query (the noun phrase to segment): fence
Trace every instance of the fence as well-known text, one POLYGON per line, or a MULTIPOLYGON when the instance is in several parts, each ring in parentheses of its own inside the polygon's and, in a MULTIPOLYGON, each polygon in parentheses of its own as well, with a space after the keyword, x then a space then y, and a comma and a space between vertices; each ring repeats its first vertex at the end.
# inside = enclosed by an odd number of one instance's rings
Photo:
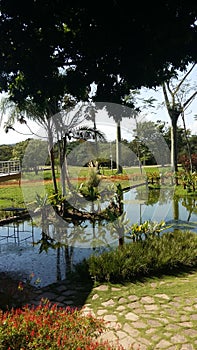
POLYGON ((21 171, 20 161, 18 160, 12 160, 8 161, 0 161, 0 176, 3 175, 7 175, 14 174, 22 172, 21 171))

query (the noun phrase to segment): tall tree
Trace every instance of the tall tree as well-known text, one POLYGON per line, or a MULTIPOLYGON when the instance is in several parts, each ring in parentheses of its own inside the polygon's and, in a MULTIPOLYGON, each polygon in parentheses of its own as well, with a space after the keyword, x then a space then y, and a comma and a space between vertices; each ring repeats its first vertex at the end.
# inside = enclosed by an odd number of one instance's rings
POLYGON ((187 72, 182 78, 175 86, 173 85, 174 81, 170 80, 167 81, 162 84, 163 93, 166 107, 171 121, 171 168, 176 174, 178 170, 177 161, 177 125, 178 119, 180 115, 184 115, 185 110, 186 110, 197 94, 196 88, 192 93, 188 96, 187 94, 188 88, 184 88, 184 84, 188 76, 191 72, 195 66, 195 63, 187 72))
POLYGON ((185 69, 189 62, 197 62, 197 39, 196 30, 197 8, 192 0, 168 0, 156 2, 152 1, 143 4, 143 12, 141 3, 135 3, 131 13, 120 0, 110 0, 102 6, 100 2, 90 2, 81 4, 78 0, 45 0, 41 1, 33 0, 26 2, 19 0, 15 5, 12 0, 1 0, 0 7, 0 33, 1 39, 0 62, 0 91, 8 91, 10 97, 22 108, 28 97, 41 109, 47 111, 48 118, 57 112, 57 105, 66 92, 80 99, 86 99, 90 90, 90 84, 94 82, 97 86, 96 100, 119 103, 121 97, 128 93, 130 88, 155 87, 167 80, 176 73, 177 69, 185 69))
POLYGON ((85 98, 91 83, 95 82, 98 86, 97 98, 101 101, 107 101, 109 95, 114 88, 114 83, 118 75, 124 83, 124 93, 130 88, 151 87, 159 85, 173 74, 178 69, 184 69, 189 63, 197 60, 196 48, 197 44, 196 27, 197 9, 193 0, 168 0, 156 2, 152 1, 143 4, 143 12, 141 2, 135 4, 131 11, 119 0, 110 0, 102 6, 100 2, 81 3, 76 0, 42 0, 44 1, 30 0, 26 3, 21 0, 14 4, 12 0, 1 0, 0 7, 0 32, 1 40, 0 69, 0 79, 1 91, 9 91, 12 98, 20 102, 30 95, 36 103, 45 104, 46 97, 52 99, 65 93, 65 89, 74 96, 85 98))

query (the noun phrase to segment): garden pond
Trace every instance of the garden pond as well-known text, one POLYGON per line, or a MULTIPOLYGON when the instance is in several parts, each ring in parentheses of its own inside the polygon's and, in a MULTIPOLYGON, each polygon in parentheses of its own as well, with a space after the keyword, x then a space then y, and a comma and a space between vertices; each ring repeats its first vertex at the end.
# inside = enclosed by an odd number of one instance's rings
MULTIPOLYGON (((29 280, 32 285, 36 285, 42 287, 66 278, 66 274, 74 265, 95 252, 100 252, 110 246, 117 246, 118 242, 118 237, 117 233, 120 223, 118 219, 111 224, 104 222, 91 222, 87 220, 81 224, 65 223, 65 226, 57 229, 52 223, 47 227, 47 238, 43 233, 43 229, 37 222, 36 224, 31 220, 27 220, 23 222, 16 222, 8 225, 0 226, 0 272, 5 272, 22 280, 29 280)), ((135 223, 142 223, 147 220, 155 222, 165 221, 168 227, 167 230, 174 230, 178 228, 191 230, 197 233, 197 198, 191 196, 175 199, 171 190, 149 190, 144 187, 138 187, 123 193, 123 210, 125 214, 121 225, 127 227, 135 223)))

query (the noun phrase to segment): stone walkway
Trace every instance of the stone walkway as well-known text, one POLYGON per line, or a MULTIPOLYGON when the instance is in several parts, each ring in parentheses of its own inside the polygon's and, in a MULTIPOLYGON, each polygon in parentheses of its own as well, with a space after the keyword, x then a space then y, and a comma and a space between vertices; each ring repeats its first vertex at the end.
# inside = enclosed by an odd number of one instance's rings
MULTIPOLYGON (((82 310, 84 314, 90 313, 97 317, 102 318, 106 321, 107 327, 105 333, 100 337, 104 340, 107 340, 114 344, 118 341, 125 349, 144 350, 164 349, 173 350, 193 350, 197 349, 197 297, 188 297, 185 295, 172 296, 165 293, 157 292, 157 284, 167 284, 167 282, 162 282, 152 283, 153 294, 149 295, 136 296, 128 286, 115 287, 106 285, 101 285, 90 290, 87 295, 87 290, 82 285, 70 287, 70 285, 63 282, 49 286, 37 291, 31 303, 38 304, 41 298, 46 298, 63 306, 75 306, 80 295, 85 300, 88 296, 88 301, 84 302, 82 310)), ((187 283, 187 278, 182 278, 182 283, 187 283)), ((197 273, 195 278, 197 283, 197 273)))

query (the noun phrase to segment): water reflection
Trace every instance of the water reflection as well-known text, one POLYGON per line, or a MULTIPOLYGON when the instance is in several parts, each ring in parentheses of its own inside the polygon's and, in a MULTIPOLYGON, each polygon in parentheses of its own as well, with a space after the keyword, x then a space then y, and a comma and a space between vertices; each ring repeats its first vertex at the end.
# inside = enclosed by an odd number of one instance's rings
POLYGON ((99 254, 107 247, 116 246, 123 243, 125 227, 134 223, 139 223, 148 220, 160 222, 162 220, 172 224, 174 229, 179 228, 183 229, 188 228, 197 232, 197 209, 196 205, 197 199, 193 197, 186 197, 182 199, 174 198, 172 190, 149 190, 140 187, 131 190, 123 194, 123 201, 121 202, 122 214, 119 218, 113 221, 109 222, 105 220, 99 221, 91 220, 87 220, 81 223, 61 220, 46 208, 47 212, 43 213, 39 216, 34 218, 34 223, 27 221, 17 224, 18 240, 12 233, 16 224, 12 223, 9 227, 5 226, 0 226, 0 271, 7 271, 14 274, 21 274, 21 279, 28 278, 33 272, 35 276, 31 281, 32 285, 37 279, 41 279, 39 286, 44 286, 67 277, 74 265, 88 256, 93 253, 99 254))
POLYGON ((139 223, 148 220, 160 222, 163 219, 167 224, 170 223, 174 228, 178 227, 182 229, 191 229, 197 233, 197 198, 189 196, 182 198, 175 197, 173 189, 158 189, 148 190, 144 187, 145 188, 137 188, 124 194, 124 211, 126 211, 128 217, 132 223, 138 222, 139 223))

